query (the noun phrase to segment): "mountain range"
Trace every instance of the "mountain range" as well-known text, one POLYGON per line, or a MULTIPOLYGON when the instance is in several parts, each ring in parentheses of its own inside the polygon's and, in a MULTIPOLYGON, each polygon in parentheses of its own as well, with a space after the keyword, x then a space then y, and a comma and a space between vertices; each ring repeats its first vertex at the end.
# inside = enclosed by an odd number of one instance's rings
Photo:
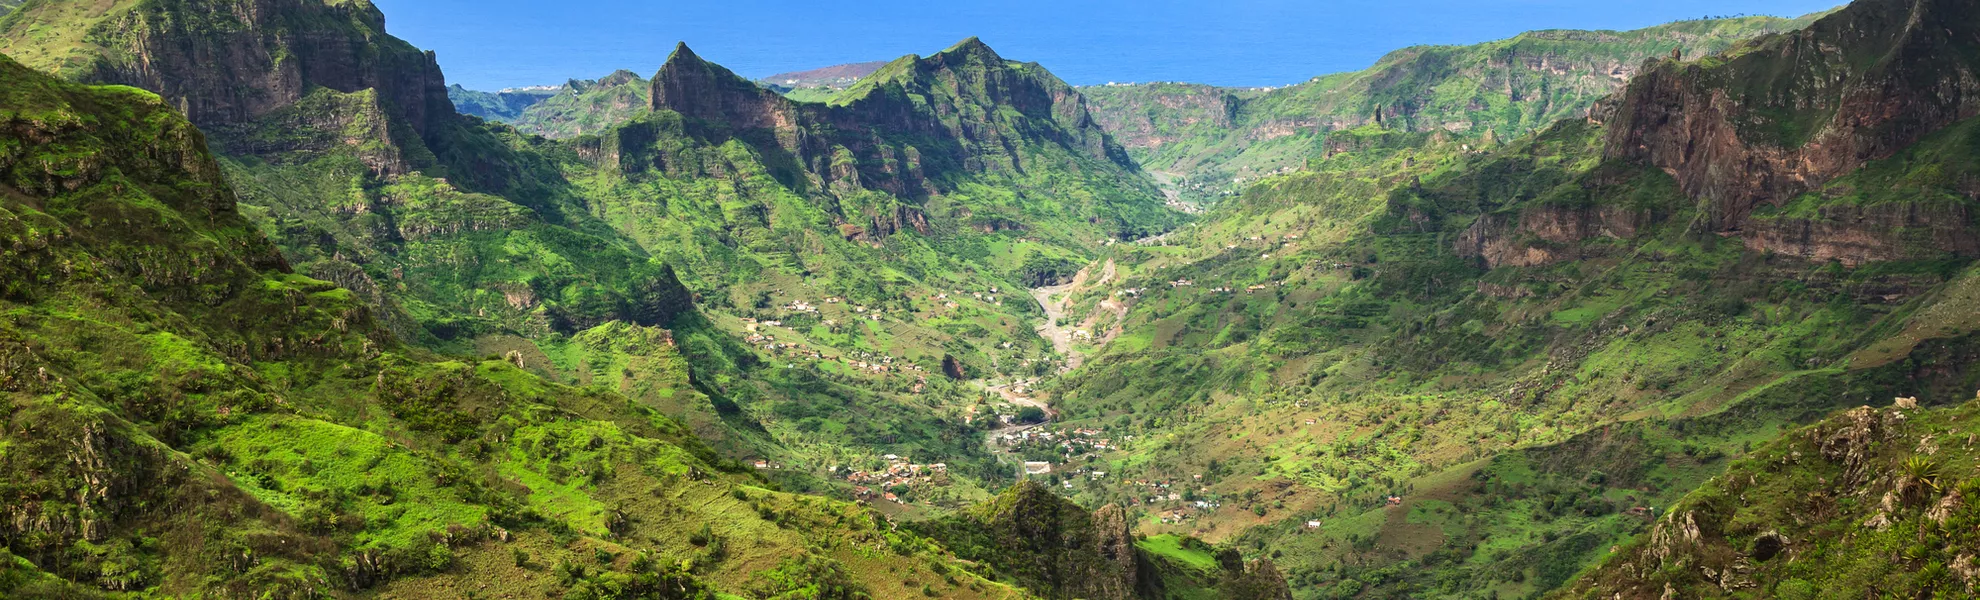
POLYGON ((1864 0, 1813 16, 1686 21, 1631 32, 1543 30, 1477 46, 1404 48, 1366 69, 1265 91, 1170 83, 1076 87, 971 38, 935 53, 749 80, 678 45, 650 77, 627 71, 550 88, 485 93, 447 85, 436 57, 386 33, 385 14, 366 0, 30 0, 0 6, 0 394, 0 594, 8 597, 1139 598, 1833 597, 1963 595, 1980 569, 1980 538, 1969 535, 1976 344, 1980 9, 1972 0, 1864 0))

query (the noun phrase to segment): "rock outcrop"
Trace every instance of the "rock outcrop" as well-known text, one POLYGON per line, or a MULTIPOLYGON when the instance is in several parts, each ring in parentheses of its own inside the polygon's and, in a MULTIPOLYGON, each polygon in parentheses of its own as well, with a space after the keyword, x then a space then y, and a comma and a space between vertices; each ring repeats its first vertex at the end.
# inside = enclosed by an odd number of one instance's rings
POLYGON ((939 541, 962 558, 982 563, 1041 597, 1053 599, 1154 600, 1193 590, 1235 600, 1290 600, 1289 584, 1269 559, 1246 562, 1235 548, 1217 552, 1218 568, 1203 570, 1165 562, 1138 549, 1127 510, 1112 503, 1090 512, 1055 494, 1048 486, 1027 479, 1004 491, 991 501, 951 517, 910 525, 914 529, 939 541))
POLYGON ((1977 541, 1957 528, 1939 526, 1976 517, 1967 497, 1976 484, 1969 471, 1947 467, 1970 461, 1976 422, 1970 405, 1930 409, 1902 402, 1889 408, 1862 407, 1841 411, 1818 424, 1790 433, 1745 457, 1665 511, 1645 535, 1553 595, 1558 598, 1727 598, 1758 594, 1776 597, 1810 597, 1808 590, 1830 590, 1835 596, 1853 596, 1873 591, 1910 596, 1937 589, 1971 590, 1977 541), (1950 575, 1938 579, 1913 578, 1920 569, 1950 575), (1869 563, 1877 568, 1848 568, 1869 563), (1893 546, 1911 549, 1892 553, 1893 546))
MULTIPOLYGON (((684 44, 678 46, 651 82, 650 109, 682 116, 687 133, 709 140, 742 139, 769 155, 767 162, 791 166, 783 178, 804 188, 849 192, 873 189, 912 202, 940 193, 973 174, 994 173, 1016 175, 1026 172, 1035 153, 1066 152, 1120 178, 1132 180, 1137 166, 1093 119, 1078 91, 1035 64, 1007 61, 977 39, 971 38, 932 56, 899 58, 858 83, 829 104, 796 102, 702 59, 684 44)), ((651 166, 674 171, 685 158, 677 152, 658 152, 635 164, 618 155, 620 169, 636 169, 651 166)), ((624 149, 628 142, 644 142, 636 129, 604 143, 624 149)))
MULTIPOLYGON (((1756 252, 1853 265, 1881 261, 1980 256, 1980 232, 1970 208, 1980 197, 1966 151, 1951 149, 1973 134, 1964 121, 1980 113, 1980 23, 1973 18, 1980 5, 1970 0, 1861 0, 1800 30, 1758 38, 1713 57, 1650 60, 1628 86, 1590 109, 1592 125, 1561 125, 1542 135, 1565 138, 1581 135, 1578 128, 1596 126, 1604 166, 1583 179, 1581 196, 1599 208, 1517 207, 1517 218, 1505 213, 1484 215, 1455 243, 1459 254, 1482 257, 1488 265, 1532 266, 1577 257, 1582 241, 1602 236, 1626 238, 1663 215, 1623 208, 1627 203, 1606 190, 1608 174, 1639 168, 1663 171, 1698 214, 1683 225, 1687 230, 1733 238, 1756 252), (1928 177, 1916 165, 1937 165, 1928 177)), ((1671 196, 1640 176, 1637 184, 1619 192, 1671 196)))
POLYGON ((1578 242, 1597 237, 1628 239, 1635 237, 1639 229, 1649 225, 1650 211, 1611 205, 1590 206, 1540 206, 1525 209, 1517 213, 1516 220, 1500 214, 1482 215, 1458 237, 1455 246, 1457 255, 1480 258, 1491 268, 1502 266, 1528 267, 1581 258, 1578 242))
MULTIPOLYGON (((1754 211, 1764 205, 1779 206, 1873 160, 1889 157, 1932 133, 1962 119, 1980 116, 1980 62, 1973 59, 1980 46, 1980 24, 1974 17, 1980 6, 1969 0, 1861 0, 1799 31, 1773 35, 1732 50, 1725 56, 1691 62, 1659 61, 1647 66, 1625 90, 1595 110, 1607 124, 1606 156, 1644 162, 1671 173, 1684 193, 1707 204, 1710 228, 1726 232, 1746 230, 1754 211)), ((1849 257, 1849 249, 1826 252, 1849 257)), ((1781 236, 1763 236, 1762 245, 1781 236)))
POLYGON ((425 135, 456 116, 434 56, 386 34, 384 16, 370 1, 332 2, 317 0, 145 0, 77 19, 55 3, 28 8, 0 38, 0 50, 23 58, 28 65, 83 82, 130 85, 157 92, 201 127, 243 124, 297 103, 318 87, 343 93, 375 90, 384 109, 416 135, 425 135), (70 48, 37 47, 37 29, 76 29, 82 43, 70 48))
POLYGON ((914 526, 922 532, 941 541, 962 558, 981 562, 1012 578, 1043 598, 1057 599, 1127 600, 1138 597, 1142 557, 1135 547, 1124 510, 1112 505, 1090 512, 1062 498, 1038 482, 1023 481, 1007 490, 991 501, 954 517, 914 526))

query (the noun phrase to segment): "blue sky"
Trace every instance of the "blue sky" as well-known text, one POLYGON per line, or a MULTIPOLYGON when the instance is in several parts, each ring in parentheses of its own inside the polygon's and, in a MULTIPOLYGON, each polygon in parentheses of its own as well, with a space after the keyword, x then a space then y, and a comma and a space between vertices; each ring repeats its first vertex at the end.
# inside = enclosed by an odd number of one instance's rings
POLYGON ((677 41, 685 41, 701 55, 751 78, 836 64, 932 53, 974 34, 1008 58, 1038 62, 1073 84, 1139 81, 1186 81, 1238 86, 1284 85, 1322 74, 1364 68, 1385 52, 1409 45, 1475 43, 1542 28, 1629 29, 1700 16, 1742 14, 1798 15, 1834 7, 1840 0, 1009 0, 863 1, 722 0, 701 2, 610 0, 372 0, 386 12, 389 32, 437 53, 450 81, 479 89, 559 83, 571 78, 593 78, 624 67, 651 76, 677 41))

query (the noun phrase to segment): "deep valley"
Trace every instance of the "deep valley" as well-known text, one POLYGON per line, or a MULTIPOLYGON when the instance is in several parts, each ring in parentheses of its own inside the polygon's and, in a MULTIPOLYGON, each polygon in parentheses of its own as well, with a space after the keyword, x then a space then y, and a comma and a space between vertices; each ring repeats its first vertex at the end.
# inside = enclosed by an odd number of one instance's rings
POLYGON ((1980 1, 1864 0, 1807 16, 1695 19, 1630 31, 1539 30, 1484 44, 1398 48, 1369 68, 1269 89, 1166 83, 1076 86, 973 37, 921 54, 748 79, 678 43, 659 69, 493 92, 449 85, 440 58, 386 32, 386 14, 367 0, 0 0, 0 598, 926 598, 1177 599, 1969 597, 1980 591, 1980 263, 1980 1))

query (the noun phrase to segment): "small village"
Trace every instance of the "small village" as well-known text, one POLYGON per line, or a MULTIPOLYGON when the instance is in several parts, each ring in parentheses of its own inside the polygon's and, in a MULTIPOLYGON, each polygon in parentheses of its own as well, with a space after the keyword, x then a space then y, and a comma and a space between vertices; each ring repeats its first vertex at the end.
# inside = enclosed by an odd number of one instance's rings
MULTIPOLYGON (((854 485, 853 493, 860 501, 883 500, 889 502, 902 503, 901 493, 916 487, 943 484, 949 467, 943 463, 919 464, 900 456, 889 454, 883 457, 887 462, 886 470, 873 472, 845 469, 844 480, 854 485)), ((828 469, 836 473, 843 469, 835 466, 828 469)))

